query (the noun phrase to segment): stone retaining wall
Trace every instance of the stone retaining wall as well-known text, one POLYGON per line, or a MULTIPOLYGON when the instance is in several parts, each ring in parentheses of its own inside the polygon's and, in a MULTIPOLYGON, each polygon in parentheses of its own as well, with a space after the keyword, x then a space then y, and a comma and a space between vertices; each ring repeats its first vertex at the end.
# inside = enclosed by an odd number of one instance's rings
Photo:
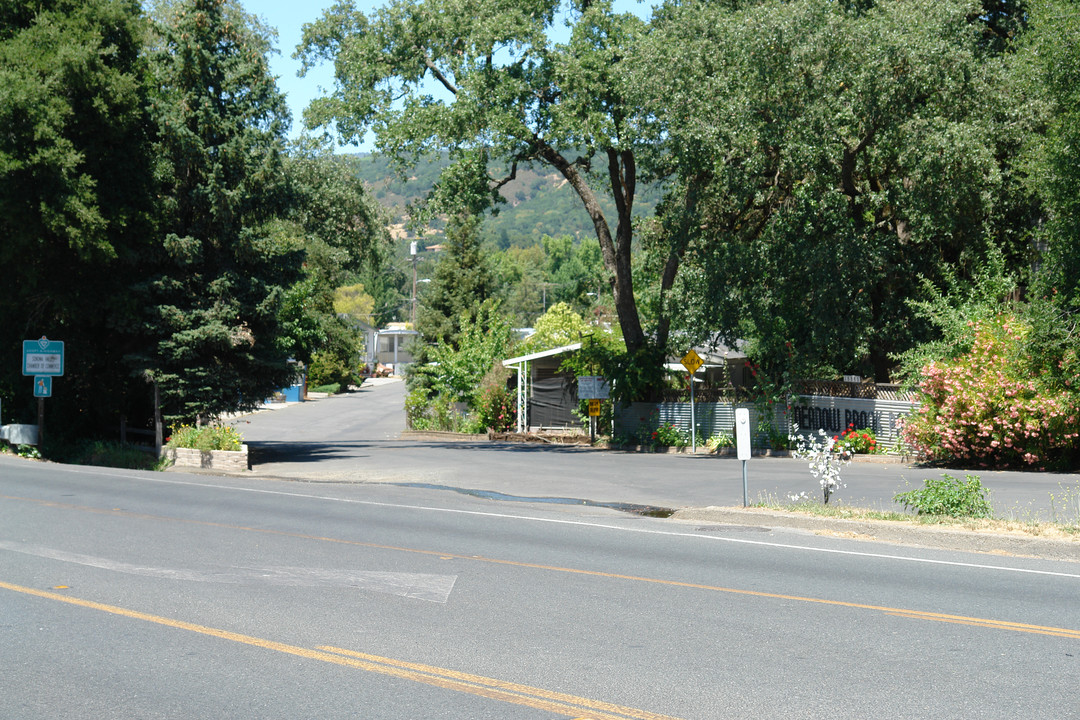
POLYGON ((167 448, 163 449, 163 455, 179 467, 192 467, 230 472, 245 471, 249 469, 248 445, 243 444, 240 451, 230 451, 218 450, 208 451, 186 448, 167 448))

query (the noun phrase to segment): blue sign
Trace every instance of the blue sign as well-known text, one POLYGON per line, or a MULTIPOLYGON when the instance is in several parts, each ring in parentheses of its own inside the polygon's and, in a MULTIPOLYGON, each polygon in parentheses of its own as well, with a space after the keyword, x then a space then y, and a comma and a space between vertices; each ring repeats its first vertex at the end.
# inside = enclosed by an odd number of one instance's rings
POLYGON ((27 340, 23 342, 23 367, 22 374, 30 376, 62 376, 64 372, 64 343, 60 341, 50 341, 43 335, 39 340, 27 340))
POLYGON ((52 376, 35 376, 34 381, 34 397, 44 398, 52 396, 52 376))

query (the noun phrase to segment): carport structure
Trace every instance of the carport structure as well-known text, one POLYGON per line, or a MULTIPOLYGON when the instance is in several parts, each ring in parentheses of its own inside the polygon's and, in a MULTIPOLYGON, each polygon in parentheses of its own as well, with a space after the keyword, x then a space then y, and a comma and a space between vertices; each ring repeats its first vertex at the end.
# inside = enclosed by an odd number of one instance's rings
POLYGON ((572 344, 509 359, 503 360, 502 364, 506 367, 515 369, 517 373, 517 432, 522 433, 527 431, 526 427, 528 407, 528 386, 531 380, 529 363, 538 360, 582 349, 582 342, 572 344))

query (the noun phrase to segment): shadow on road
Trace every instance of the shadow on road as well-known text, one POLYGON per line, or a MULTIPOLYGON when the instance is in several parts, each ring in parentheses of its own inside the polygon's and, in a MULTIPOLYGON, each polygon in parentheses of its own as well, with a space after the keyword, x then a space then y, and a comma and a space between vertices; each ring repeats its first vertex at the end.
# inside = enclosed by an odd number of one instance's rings
POLYGON ((443 451, 480 452, 502 454, 557 455, 593 452, 592 448, 582 446, 503 443, 493 443, 485 440, 467 441, 368 440, 350 441, 301 442, 293 441, 248 441, 250 462, 252 466, 284 462, 296 463, 309 462, 315 463, 323 460, 368 457, 362 450, 388 450, 422 453, 438 450, 443 451))

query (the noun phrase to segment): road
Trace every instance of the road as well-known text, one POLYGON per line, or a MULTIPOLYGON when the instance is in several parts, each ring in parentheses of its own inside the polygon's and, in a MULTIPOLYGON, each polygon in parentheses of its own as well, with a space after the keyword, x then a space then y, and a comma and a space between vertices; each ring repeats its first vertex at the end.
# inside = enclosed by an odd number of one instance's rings
MULTIPOLYGON (((1080 563, 980 555, 877 544, 787 530, 661 520, 594 505, 502 501, 410 483, 343 482, 335 477, 382 440, 366 421, 382 413, 377 402, 353 404, 330 425, 358 433, 348 451, 319 446, 317 420, 306 421, 312 437, 292 437, 309 450, 308 479, 157 473, 64 466, 0 456, 0 718, 333 718, 592 719, 1073 717, 1080 670, 1080 563)), ((481 485, 513 465, 532 478, 550 455, 538 452, 483 453, 443 448, 440 461, 473 457, 467 468, 430 467, 431 479, 468 478, 481 485)), ((370 455, 400 457, 396 472, 408 477, 417 460, 407 444, 370 455)), ((557 469, 578 462, 575 453, 555 453, 557 469)), ((258 422, 287 422, 293 407, 258 422)))

